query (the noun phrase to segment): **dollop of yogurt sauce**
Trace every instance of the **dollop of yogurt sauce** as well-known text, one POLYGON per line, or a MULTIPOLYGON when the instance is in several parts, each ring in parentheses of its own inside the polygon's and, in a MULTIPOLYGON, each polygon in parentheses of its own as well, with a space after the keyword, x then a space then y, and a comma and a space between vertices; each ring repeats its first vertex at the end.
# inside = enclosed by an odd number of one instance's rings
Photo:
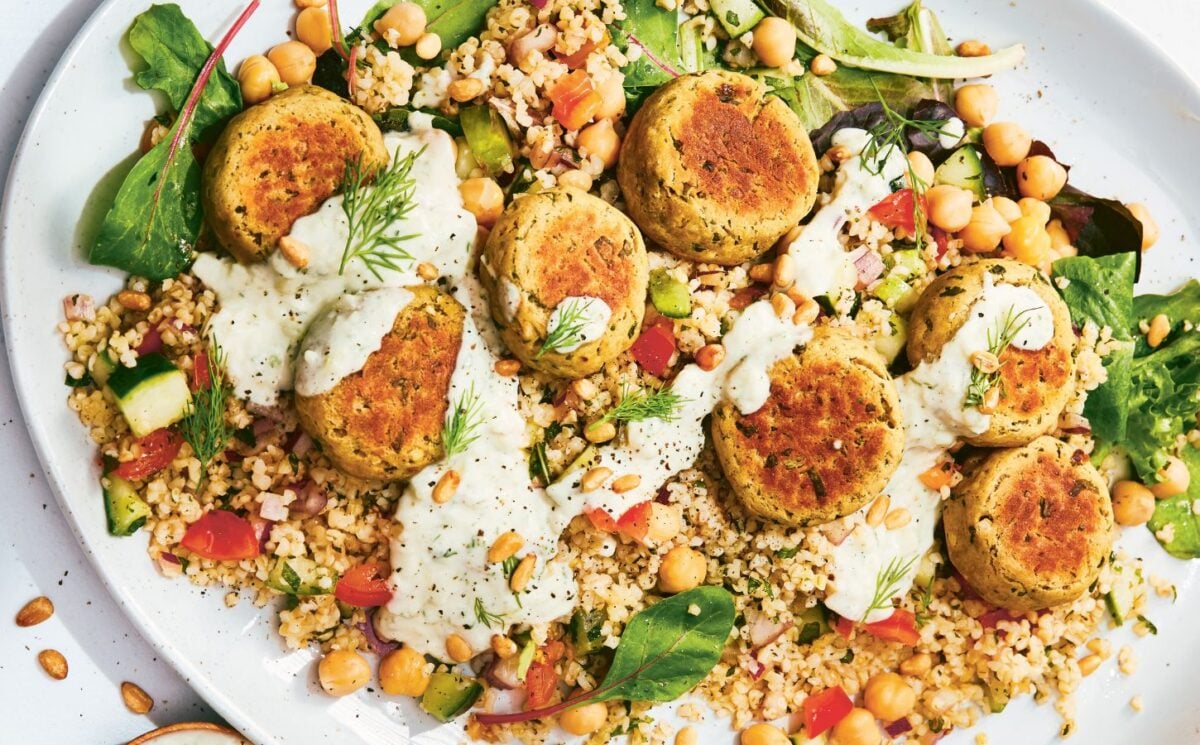
POLYGON ((547 334, 552 336, 567 323, 565 340, 556 346, 555 351, 562 353, 569 353, 602 337, 612 316, 612 310, 603 299, 587 296, 567 296, 552 311, 547 324, 547 334))
POLYGON ((1018 314, 1024 325, 1011 344, 1023 350, 1042 350, 1054 336, 1053 314, 1040 296, 1030 288, 1007 284, 996 284, 990 274, 985 274, 983 292, 972 306, 967 319, 933 361, 925 361, 896 381, 904 420, 906 442, 901 461, 884 491, 890 500, 890 509, 906 508, 913 519, 905 526, 890 530, 883 524, 873 528, 865 521, 870 505, 843 519, 849 534, 833 549, 830 561, 835 587, 825 600, 826 606, 847 619, 871 623, 885 619, 892 614, 891 598, 908 593, 922 557, 933 544, 934 532, 941 510, 941 494, 924 486, 919 476, 942 461, 959 438, 982 434, 990 425, 991 417, 965 404, 973 368, 972 354, 990 349, 989 338, 1005 320, 1018 314), (884 583, 881 579, 890 568, 895 581, 884 583))
POLYGON ((897 148, 890 148, 878 154, 878 158, 867 158, 864 153, 872 139, 869 132, 855 128, 846 128, 834 133, 832 144, 851 154, 839 167, 829 202, 819 209, 787 249, 796 261, 797 273, 795 288, 809 297, 829 296, 836 301, 838 295, 853 289, 857 281, 857 270, 840 237, 842 229, 850 218, 862 214, 892 193, 892 183, 908 171, 904 153, 897 148))

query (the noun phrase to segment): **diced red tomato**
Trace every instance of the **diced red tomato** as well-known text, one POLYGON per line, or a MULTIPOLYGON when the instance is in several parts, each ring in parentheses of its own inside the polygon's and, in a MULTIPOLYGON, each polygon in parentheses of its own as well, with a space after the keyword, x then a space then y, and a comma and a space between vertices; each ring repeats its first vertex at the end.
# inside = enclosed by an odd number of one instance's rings
POLYGON ((904 229, 911 234, 915 232, 915 210, 914 195, 912 189, 903 189, 890 195, 869 209, 870 215, 888 227, 904 229))
POLYGON ((935 241, 937 247, 936 254, 936 258, 940 260, 947 253, 949 242, 949 234, 934 225, 930 231, 935 241))
POLYGON ((854 708, 851 700, 841 687, 833 687, 808 696, 803 702, 803 707, 805 726, 805 734, 810 738, 815 738, 834 726, 844 718, 854 708))
POLYGON ((525 705, 526 709, 534 709, 544 707, 550 703, 559 684, 559 677, 555 669, 556 663, 562 658, 565 648, 561 641, 555 640, 549 642, 541 648, 526 673, 525 684, 527 697, 525 705))
POLYGON ((187 528, 181 543, 188 550, 202 557, 217 561, 232 561, 253 558, 260 554, 259 543, 252 524, 246 519, 226 510, 211 510, 187 528))
POLYGON ((385 605, 391 600, 393 593, 387 581, 389 569, 381 563, 374 562, 358 565, 349 570, 340 578, 335 587, 335 595, 338 600, 357 607, 375 607, 385 605))
POLYGON ((590 54, 597 49, 608 45, 611 39, 606 29, 599 40, 588 40, 584 42, 576 52, 568 55, 558 55, 557 59, 562 62, 570 69, 575 70, 584 67, 590 54))
POLYGON ((848 640, 853 636, 854 624, 852 620, 838 615, 834 615, 831 626, 839 635, 848 640))
POLYGON ((916 625, 914 614, 909 611, 898 609, 888 618, 877 622, 865 624, 863 628, 868 633, 877 638, 910 646, 914 645, 919 641, 920 635, 916 625))
POLYGON ((662 377, 669 370, 670 361, 676 350, 676 342, 673 331, 673 324, 663 316, 664 323, 655 322, 645 328, 631 347, 631 353, 636 362, 647 372, 657 377, 662 377))
POLYGON ((197 391, 207 389, 211 382, 208 356, 206 352, 201 351, 194 357, 193 362, 192 373, 190 382, 192 391, 197 391))
POLYGON ((163 342, 161 334, 157 327, 151 327, 143 336, 142 340, 135 349, 139 356, 161 352, 163 346, 163 342))
POLYGON ((602 103, 602 98, 595 88, 588 74, 583 70, 577 70, 560 79, 549 91, 549 97, 553 104, 552 114, 565 129, 574 131, 579 129, 592 120, 602 103))
POLYGON ((597 508, 585 511, 585 515, 589 520, 594 528, 602 532, 611 533, 617 532, 618 528, 618 522, 605 510, 597 508))
POLYGON ((947 459, 937 465, 926 470, 919 475, 919 480, 928 488, 934 491, 938 491, 944 487, 948 487, 952 485, 957 469, 955 462, 951 459, 947 459))
POLYGON ((652 508, 652 501, 646 501, 637 504, 627 510, 617 521, 617 528, 619 532, 633 540, 642 541, 648 533, 652 508))
POLYGON ((150 433, 137 441, 141 454, 133 460, 122 462, 113 470, 114 474, 122 479, 131 480, 143 479, 160 471, 170 465, 180 450, 183 440, 181 436, 171 430, 164 428, 150 433))

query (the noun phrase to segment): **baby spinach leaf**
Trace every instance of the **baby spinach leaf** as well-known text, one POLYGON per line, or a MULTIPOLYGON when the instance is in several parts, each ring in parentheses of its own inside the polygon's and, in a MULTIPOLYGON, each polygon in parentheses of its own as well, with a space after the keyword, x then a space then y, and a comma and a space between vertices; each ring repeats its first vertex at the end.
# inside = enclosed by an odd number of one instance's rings
MULTIPOLYGON (((484 26, 487 12, 498 4, 498 0, 413 0, 425 10, 427 21, 426 32, 435 33, 441 38, 443 50, 450 50, 460 45, 479 32, 484 26)), ((380 0, 367 13, 358 29, 360 33, 366 30, 400 0, 380 0)))
POLYGON ((1129 399, 1132 387, 1131 372, 1134 345, 1131 330, 1134 324, 1133 307, 1133 289, 1136 260, 1134 254, 1125 253, 1095 258, 1081 256, 1062 259, 1053 264, 1053 276, 1066 278, 1070 283, 1059 290, 1070 311, 1073 323, 1081 327, 1090 322, 1100 328, 1109 327, 1117 346, 1103 361, 1107 374, 1107 381, 1088 394, 1084 412, 1096 437, 1109 443, 1118 443, 1125 438, 1129 399))
POLYGON ((637 47, 637 58, 622 69, 625 76, 624 86, 627 90, 659 87, 677 77, 686 70, 681 49, 679 15, 677 11, 666 11, 659 7, 654 0, 628 0, 623 5, 626 17, 612 26, 610 30, 614 43, 623 51, 628 53, 631 47, 637 47))
POLYGON ((483 725, 511 723, 548 717, 589 702, 615 700, 662 702, 674 700, 691 689, 706 677, 719 660, 733 626, 736 614, 732 595, 721 587, 703 586, 670 597, 636 614, 626 627, 608 672, 603 681, 589 693, 553 706, 511 714, 477 714, 476 719, 483 725))
POLYGON ((1154 513, 1147 527, 1156 534, 1170 524, 1170 540, 1161 542, 1165 550, 1173 556, 1183 559, 1191 559, 1200 558, 1200 515, 1196 514, 1194 507, 1196 500, 1200 500, 1200 449, 1187 446, 1181 456, 1188 468, 1191 478, 1189 489, 1183 494, 1157 501, 1154 513))
POLYGON ((877 38, 848 22, 838 10, 824 0, 764 0, 764 6, 773 13, 790 21, 795 27, 802 42, 844 64, 859 68, 927 78, 951 79, 988 76, 1014 67, 1024 60, 1025 52, 1023 45, 1008 47, 988 56, 969 58, 942 55, 899 47, 877 38))
MULTIPOLYGON (((140 86, 161 90, 181 112, 165 139, 141 158, 124 180, 90 250, 90 261, 156 280, 173 277, 188 266, 202 221, 200 202, 200 169, 192 151, 192 144, 203 139, 204 133, 241 109, 240 89, 236 81, 227 73, 218 55, 176 5, 155 5, 136 18, 130 33, 130 43, 148 65, 137 77, 140 86), (212 56, 216 58, 208 76, 198 81, 212 56)), ((220 45, 221 52, 257 5, 252 2, 220 45)))

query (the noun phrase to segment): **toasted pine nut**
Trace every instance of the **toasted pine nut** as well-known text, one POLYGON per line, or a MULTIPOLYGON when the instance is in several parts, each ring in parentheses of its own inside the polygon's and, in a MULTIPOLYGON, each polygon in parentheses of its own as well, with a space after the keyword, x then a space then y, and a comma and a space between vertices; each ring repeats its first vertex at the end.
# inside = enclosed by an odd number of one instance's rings
POLYGON ((890 497, 886 494, 881 494, 872 504, 867 513, 866 521, 869 526, 876 527, 883 523, 884 519, 887 515, 890 507, 890 497))
POLYGON ((1099 655, 1093 654, 1085 657, 1078 661, 1081 676, 1089 676, 1098 669, 1103 660, 1099 655))
POLYGON ((721 344, 709 344, 700 348, 695 354, 695 360, 698 366, 703 370, 708 371, 712 371, 723 362, 726 356, 726 352, 725 347, 721 344))
POLYGON ((439 275, 436 265, 429 262, 422 262, 418 264, 416 269, 418 277, 426 281, 431 281, 437 279, 439 275))
POLYGON ((832 163, 840 163, 847 160, 855 155, 850 149, 842 145, 835 145, 826 152, 826 156, 830 159, 832 163))
POLYGON ((570 387, 572 392, 582 401, 589 401, 595 397, 598 391, 596 385, 586 378, 581 378, 572 382, 570 387))
POLYGON ((494 542, 487 553, 487 560, 494 563, 502 562, 514 555, 523 547, 524 543, 523 537, 515 531, 507 531, 499 536, 494 542))
POLYGON ((616 426, 611 422, 604 421, 597 422, 585 427, 585 437, 590 443, 598 444, 608 442, 616 437, 616 426))
POLYGON ((484 89, 483 82, 475 78, 462 78, 452 81, 447 87, 447 91, 450 97, 455 101, 461 103, 471 101, 482 93, 484 89))
POLYGON ((791 286, 795 281, 795 267, 794 260, 789 253, 782 253, 777 257, 774 268, 773 277, 773 282, 777 288, 785 289, 791 286))
POLYGON ((121 684, 120 689, 122 698, 125 705, 131 712, 141 715, 147 714, 153 707, 153 699, 139 686, 131 682, 126 681, 121 684))
POLYGON ((778 240, 775 247, 779 251, 787 251, 790 247, 800 236, 803 232, 805 226, 797 225, 793 227, 778 240))
POLYGON ((452 661, 460 663, 469 661, 474 655, 469 643, 461 636, 457 634, 452 634, 445 640, 446 651, 452 661))
POLYGON ((750 267, 748 274, 752 281, 762 283, 772 283, 774 275, 774 264, 768 263, 761 263, 750 267))
POLYGON ((920 677, 929 672, 932 666, 932 659, 930 655, 925 653, 918 653, 906 659, 900 663, 899 669, 902 674, 916 677, 920 677))
POLYGON ((791 318, 795 313, 795 303, 785 294, 774 294, 771 299, 771 304, 777 316, 781 318, 791 318))
POLYGON ((984 394, 982 403, 977 407, 979 412, 985 414, 993 414, 997 409, 1000 402, 1000 389, 998 385, 994 385, 984 394))
POLYGON ((491 647, 494 653, 502 659, 510 657, 518 651, 516 643, 506 636, 500 634, 496 634, 491 637, 491 647))
POLYGON ((20 609, 16 616, 16 624, 21 627, 27 627, 39 624, 50 618, 54 611, 54 605, 47 596, 39 596, 30 601, 20 609))
POLYGON ((52 649, 47 649, 38 653, 37 660, 45 672, 52 678, 56 680, 62 680, 66 678, 68 674, 68 667, 66 659, 59 651, 52 649))
POLYGON ((311 249, 304 243, 290 236, 282 236, 278 242, 278 246, 281 253, 288 262, 297 268, 304 269, 308 264, 311 253, 311 249))
POLYGON ((823 77, 833 74, 837 69, 837 64, 832 58, 825 54, 819 54, 810 62, 810 69, 813 74, 819 77, 823 77))
POLYGON ((912 519, 911 513, 905 508, 900 507, 888 512, 884 520, 885 527, 890 530, 899 529, 909 524, 912 519))
POLYGON ((986 350, 982 350, 973 353, 970 358, 972 365, 983 373, 990 374, 999 370, 1000 364, 999 360, 996 354, 986 350))
POLYGON ((443 504, 449 501, 455 494, 461 482, 461 475, 456 471, 451 469, 446 471, 438 481, 433 490, 432 495, 433 501, 439 504, 443 504))
POLYGON ((533 554, 526 554, 522 559, 514 571, 510 579, 510 589, 514 592, 519 593, 524 591, 527 587, 532 578, 536 562, 536 556, 533 554))
POLYGON ((1097 655, 1103 660, 1109 658, 1112 653, 1112 645, 1108 640, 1100 638, 1095 638, 1086 643, 1086 648, 1097 655))
POLYGON ((1169 318, 1164 314, 1158 314, 1150 321, 1149 328, 1146 334, 1147 340, 1147 344, 1152 348, 1156 348, 1160 346, 1170 332, 1171 328, 1171 324, 1169 318))
POLYGON ((959 57, 981 57, 990 55, 992 52, 989 45, 977 40, 967 40, 960 43, 956 50, 959 57))
POLYGON ((516 359, 499 359, 494 364, 494 371, 499 375, 503 377, 511 377, 517 374, 521 367, 521 362, 516 359))
POLYGON ((123 290, 117 294, 118 303, 123 307, 127 309, 140 312, 148 310, 151 305, 151 299, 148 293, 129 290, 123 290))
POLYGON ((599 488, 612 476, 612 472, 609 468, 600 466, 593 468, 586 472, 581 479, 580 486, 582 492, 587 493, 594 491, 599 488))
POLYGON ((613 492, 619 494, 627 492, 638 487, 641 481, 641 476, 637 474, 626 474, 612 481, 611 488, 613 492))
POLYGON ((795 325, 809 325, 816 321, 820 314, 820 307, 816 301, 808 298, 805 298, 797 303, 797 310, 793 316, 792 320, 795 325))

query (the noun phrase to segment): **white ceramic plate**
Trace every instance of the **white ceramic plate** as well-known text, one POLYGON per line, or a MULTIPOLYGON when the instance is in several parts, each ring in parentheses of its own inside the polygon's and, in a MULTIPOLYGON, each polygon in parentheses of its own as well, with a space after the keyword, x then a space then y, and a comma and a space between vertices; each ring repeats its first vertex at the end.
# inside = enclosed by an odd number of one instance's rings
MULTIPOLYGON (((110 0, 95 14, 58 65, 28 125, 6 193, 3 217, 3 316, 17 390, 43 466, 87 553, 135 625, 217 710, 258 743, 457 742, 456 730, 437 727, 413 708, 368 692, 335 701, 316 688, 312 651, 287 652, 274 634, 274 613, 244 602, 232 611, 223 607, 223 589, 204 591, 159 577, 144 553, 145 536, 117 540, 106 533, 93 446, 67 405, 61 365, 67 356, 54 327, 61 319, 61 297, 78 291, 105 298, 122 285, 118 273, 89 266, 83 257, 79 223, 105 176, 134 152, 144 121, 156 113, 155 100, 132 84, 122 37, 132 19, 149 0, 110 0)), ((1028 65, 995 81, 1002 93, 1002 117, 1022 122, 1074 166, 1071 182, 1095 193, 1148 202, 1162 227, 1161 244, 1148 255, 1141 290, 1165 291, 1198 274, 1194 239, 1200 229, 1200 95, 1160 52, 1104 8, 1086 0, 1014 4, 1000 0, 933 0, 947 30, 960 38, 982 38, 996 45, 1025 41, 1030 52, 1028 65)), ((1086 681, 1078 693, 1078 742, 1192 744, 1200 739, 1200 710, 1194 705, 1190 663, 1200 658, 1200 636, 1192 631, 1200 611, 1199 564, 1170 560, 1145 531, 1133 531, 1123 539, 1159 574, 1179 582, 1179 602, 1152 599, 1150 613, 1161 634, 1137 642, 1138 673, 1122 677, 1111 662, 1086 681), (1127 702, 1140 693, 1147 713, 1135 716, 1127 702)), ((1057 738, 1058 716, 1024 698, 981 726, 995 742, 1051 743, 1057 738)), ((294 6, 286 0, 267 0, 226 57, 235 61, 280 41, 294 6)), ((182 0, 183 9, 209 39, 217 39, 240 10, 241 1, 182 0)), ((894 12, 903 0, 866 0, 841 4, 853 21, 894 12)), ((346 21, 360 18, 369 1, 342 2, 346 21)), ((732 742, 729 732, 715 728, 704 742, 732 742)), ((1131 640, 1127 629, 1112 635, 1116 645, 1131 640)), ((968 734, 955 733, 950 742, 970 742, 968 734)))

